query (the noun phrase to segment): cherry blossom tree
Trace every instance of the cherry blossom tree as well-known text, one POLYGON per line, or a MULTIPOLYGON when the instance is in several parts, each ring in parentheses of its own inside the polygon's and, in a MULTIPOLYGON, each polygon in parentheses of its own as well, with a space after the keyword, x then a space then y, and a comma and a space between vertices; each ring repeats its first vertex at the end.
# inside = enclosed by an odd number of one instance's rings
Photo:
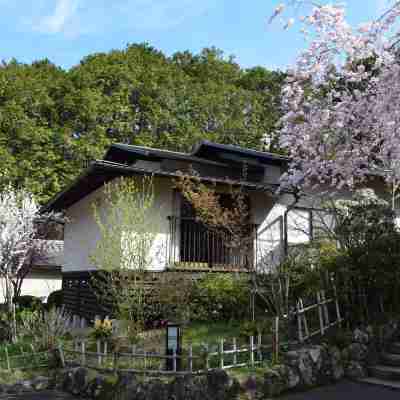
MULTIPOLYGON (((20 191, 8 187, 4 192, 0 193, 0 277, 2 281, 5 299, 10 316, 14 314, 14 305, 15 297, 21 287, 23 279, 29 272, 36 259, 39 258, 44 259, 50 250, 51 242, 45 240, 41 240, 38 236, 38 228, 37 221, 40 217, 41 224, 52 218, 52 214, 40 215, 39 207, 32 195, 22 190, 20 191)), ((11 336, 14 341, 16 336, 15 318, 11 318, 11 336)))
MULTIPOLYGON (((282 180, 282 186, 290 186, 304 189, 329 185, 336 189, 353 189, 370 178, 380 176, 386 183, 394 205, 399 196, 400 180, 400 63, 398 47, 400 40, 400 31, 398 23, 400 19, 400 1, 392 1, 386 12, 379 18, 354 27, 346 21, 345 7, 335 4, 323 4, 298 0, 294 3, 301 5, 305 16, 297 19, 285 18, 285 27, 298 24, 307 41, 307 47, 299 56, 293 69, 288 71, 288 77, 282 93, 283 116, 280 122, 281 146, 286 149, 292 159, 287 173, 282 180)), ((271 18, 279 18, 285 14, 285 5, 279 5, 271 18)))

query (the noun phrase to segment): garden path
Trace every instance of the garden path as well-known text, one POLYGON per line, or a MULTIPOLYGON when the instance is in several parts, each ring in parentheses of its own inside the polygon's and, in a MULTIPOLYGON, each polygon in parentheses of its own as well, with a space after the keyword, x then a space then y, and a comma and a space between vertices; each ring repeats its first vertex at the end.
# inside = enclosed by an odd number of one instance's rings
POLYGON ((344 381, 334 385, 317 388, 309 391, 287 395, 285 395, 279 398, 281 400, 352 400, 358 399, 369 400, 374 400, 378 399, 383 400, 399 400, 400 391, 398 390, 368 384, 349 381, 344 381))

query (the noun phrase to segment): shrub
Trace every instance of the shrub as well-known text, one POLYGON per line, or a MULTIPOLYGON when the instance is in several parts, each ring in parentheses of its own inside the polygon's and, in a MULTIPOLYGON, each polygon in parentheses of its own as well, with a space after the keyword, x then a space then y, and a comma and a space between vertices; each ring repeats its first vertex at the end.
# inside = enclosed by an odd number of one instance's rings
POLYGON ((271 321, 266 319, 265 320, 245 321, 241 323, 240 328, 240 335, 244 337, 257 336, 258 334, 262 334, 271 333, 272 329, 271 321))
POLYGON ((63 292, 62 290, 58 290, 53 292, 48 296, 47 303, 47 307, 48 309, 55 308, 61 308, 63 304, 63 292))
POLYGON ((20 296, 15 300, 15 304, 20 308, 25 309, 37 310, 42 309, 43 305, 43 304, 40 298, 34 296, 26 295, 22 295, 24 296, 20 296))
POLYGON ((22 323, 22 327, 23 335, 30 337, 40 350, 54 349, 58 341, 70 331, 70 323, 71 317, 63 308, 59 309, 54 308, 43 312, 36 311, 27 313, 23 316, 22 323))
POLYGON ((238 277, 231 274, 207 274, 204 278, 200 279, 195 285, 192 302, 192 309, 191 316, 197 315, 197 319, 202 320, 223 320, 227 321, 232 319, 241 320, 249 313, 249 302, 250 292, 247 277, 238 277))

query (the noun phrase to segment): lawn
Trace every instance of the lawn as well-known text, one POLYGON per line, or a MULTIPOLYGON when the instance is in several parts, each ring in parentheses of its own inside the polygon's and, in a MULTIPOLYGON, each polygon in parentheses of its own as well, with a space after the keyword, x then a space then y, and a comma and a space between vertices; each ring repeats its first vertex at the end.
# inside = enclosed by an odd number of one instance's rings
POLYGON ((227 340, 235 338, 239 340, 240 334, 240 322, 198 322, 190 324, 188 327, 183 328, 183 344, 185 348, 190 342, 195 346, 203 343, 212 344, 217 344, 222 337, 227 340))

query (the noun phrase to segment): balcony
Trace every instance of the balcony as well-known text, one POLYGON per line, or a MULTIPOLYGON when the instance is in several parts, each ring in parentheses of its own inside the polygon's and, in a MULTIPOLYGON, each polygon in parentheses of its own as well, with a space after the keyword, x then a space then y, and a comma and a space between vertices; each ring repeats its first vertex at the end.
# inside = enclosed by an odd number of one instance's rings
MULTIPOLYGON (((210 229, 194 218, 177 217, 169 216, 170 238, 168 245, 168 267, 174 269, 203 271, 228 272, 244 272, 254 263, 255 245, 250 247, 249 251, 245 252, 232 245, 232 236, 210 229)), ((249 229, 254 229, 255 225, 249 225, 249 229)))

